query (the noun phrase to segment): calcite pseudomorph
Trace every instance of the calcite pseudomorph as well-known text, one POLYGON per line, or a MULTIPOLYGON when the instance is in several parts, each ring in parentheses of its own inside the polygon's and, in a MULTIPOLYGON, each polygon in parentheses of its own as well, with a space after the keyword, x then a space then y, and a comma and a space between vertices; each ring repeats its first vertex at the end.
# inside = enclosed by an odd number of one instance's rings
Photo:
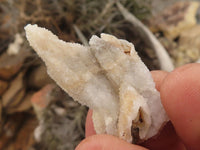
POLYGON ((161 103, 159 92, 155 88, 155 84, 148 69, 141 60, 134 49, 134 45, 125 40, 118 39, 112 35, 102 34, 100 38, 96 36, 92 36, 89 43, 89 47, 74 43, 65 42, 59 39, 49 31, 36 25, 27 25, 25 28, 26 32, 26 36, 30 44, 38 54, 45 62, 49 74, 57 83, 61 87, 75 100, 84 105, 86 105, 93 110, 93 120, 95 129, 98 135, 104 133, 113 135, 125 140, 128 142, 136 142, 145 140, 157 134, 162 126, 168 119, 165 111, 161 103))

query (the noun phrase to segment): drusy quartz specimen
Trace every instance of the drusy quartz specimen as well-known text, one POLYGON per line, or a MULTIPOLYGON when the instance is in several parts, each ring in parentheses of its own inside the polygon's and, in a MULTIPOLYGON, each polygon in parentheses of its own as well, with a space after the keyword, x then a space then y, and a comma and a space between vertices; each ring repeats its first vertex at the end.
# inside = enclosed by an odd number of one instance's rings
POLYGON ((134 45, 125 40, 118 39, 111 35, 105 34, 101 34, 101 37, 93 36, 90 39, 88 47, 75 43, 65 42, 59 39, 49 31, 36 25, 27 25, 25 28, 26 32, 26 36, 30 44, 37 53, 43 60, 47 67, 48 73, 57 83, 61 87, 75 100, 93 110, 93 122, 97 134, 110 134, 130 142, 136 143, 147 139, 157 134, 163 125, 168 119, 164 109, 161 103, 159 92, 155 88, 155 84, 148 69, 141 60, 134 48, 134 45))

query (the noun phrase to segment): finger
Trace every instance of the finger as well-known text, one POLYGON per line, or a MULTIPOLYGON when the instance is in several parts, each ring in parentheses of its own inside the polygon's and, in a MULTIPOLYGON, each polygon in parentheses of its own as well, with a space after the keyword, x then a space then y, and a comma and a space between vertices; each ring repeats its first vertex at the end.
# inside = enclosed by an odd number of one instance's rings
POLYGON ((91 136, 82 141, 76 148, 75 150, 147 150, 147 149, 140 146, 135 145, 125 142, 125 141, 113 136, 109 135, 93 135, 95 136, 91 136))
POLYGON ((94 127, 92 119, 92 110, 89 110, 87 115, 85 129, 85 137, 92 136, 90 135, 95 135, 96 133, 94 129, 94 127))
POLYGON ((200 64, 189 64, 174 70, 174 71, 168 74, 168 75, 163 82, 163 84, 161 87, 161 96, 162 102, 167 113, 174 126, 177 133, 189 149, 195 150, 199 150, 200 148, 200 64))
MULTIPOLYGON (((175 150, 183 150, 184 148, 183 144, 181 143, 179 138, 177 136, 174 130, 173 126, 170 122, 165 125, 165 126, 156 137, 151 138, 143 143, 141 144, 144 146, 150 149, 155 150, 161 150, 159 149, 168 150, 168 149, 175 150)), ((162 71, 151 71, 152 76, 154 81, 156 85, 156 88, 159 92, 165 78, 168 74, 168 72, 162 71)))

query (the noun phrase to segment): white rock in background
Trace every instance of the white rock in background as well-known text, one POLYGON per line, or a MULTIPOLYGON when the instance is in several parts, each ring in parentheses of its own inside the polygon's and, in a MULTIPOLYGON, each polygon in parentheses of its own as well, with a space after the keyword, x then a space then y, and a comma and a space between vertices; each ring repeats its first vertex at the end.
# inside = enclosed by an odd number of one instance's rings
POLYGON ((18 32, 15 36, 14 42, 10 44, 7 50, 7 53, 10 55, 15 55, 19 53, 21 46, 22 42, 23 44, 23 39, 21 35, 20 35, 18 32))
POLYGON ((85 47, 79 44, 69 43, 60 40, 49 31, 36 25, 27 25, 25 28, 27 38, 31 46, 35 49, 38 54, 46 63, 49 75, 56 81, 58 85, 64 89, 69 95, 82 104, 90 107, 93 111, 93 120, 95 129, 98 134, 106 133, 117 136, 129 142, 137 142, 140 140, 145 140, 157 134, 162 126, 168 119, 160 100, 159 92, 155 89, 155 85, 149 71, 137 54, 132 44, 124 40, 120 40, 111 35, 103 34, 101 38, 94 36, 91 38, 89 47, 85 47), (131 133, 131 128, 137 132, 131 133), (128 56, 124 52, 131 52, 128 56))
MULTIPOLYGON (((161 31, 164 33, 165 37, 171 40, 176 38, 185 30, 187 30, 191 28, 198 23, 197 22, 196 16, 200 3, 197 1, 177 1, 177 2, 166 8, 152 19, 152 23, 151 27, 150 27, 153 32, 157 32, 161 31)), ((157 4, 157 6, 161 6, 159 5, 157 4)))

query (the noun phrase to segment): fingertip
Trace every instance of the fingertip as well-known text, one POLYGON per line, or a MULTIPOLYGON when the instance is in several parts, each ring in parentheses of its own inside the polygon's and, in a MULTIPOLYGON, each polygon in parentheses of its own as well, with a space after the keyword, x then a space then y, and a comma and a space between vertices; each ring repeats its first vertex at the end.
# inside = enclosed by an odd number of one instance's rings
POLYGON ((126 142, 125 141, 113 136, 109 135, 93 135, 95 136, 91 136, 82 141, 76 148, 75 150, 112 150, 110 149, 117 150, 147 150, 147 149, 140 146, 131 144, 126 142))
POLYGON ((200 78, 199 80, 200 74, 200 64, 189 64, 176 69, 172 72, 168 74, 164 80, 162 85, 161 88, 161 97, 163 105, 168 115, 174 126, 176 131, 186 145, 192 146, 195 149, 200 149, 199 141, 200 133, 200 119, 199 121, 200 115, 200 78))

